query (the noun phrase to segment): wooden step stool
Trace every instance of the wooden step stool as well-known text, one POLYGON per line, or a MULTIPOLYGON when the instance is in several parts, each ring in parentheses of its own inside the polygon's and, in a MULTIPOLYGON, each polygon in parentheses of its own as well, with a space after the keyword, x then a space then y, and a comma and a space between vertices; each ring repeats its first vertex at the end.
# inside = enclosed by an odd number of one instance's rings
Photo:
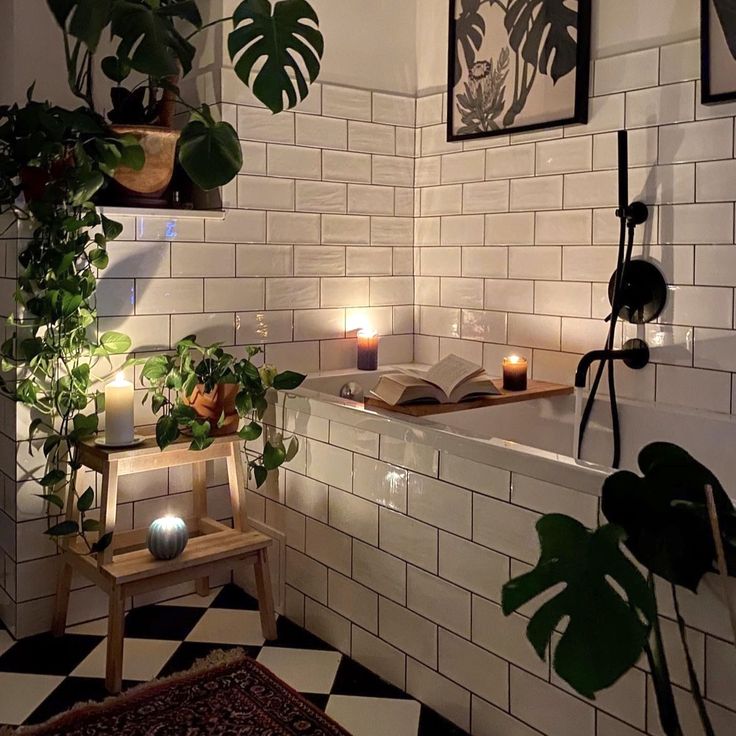
MULTIPOLYGON (((62 558, 52 630, 59 637, 65 630, 73 571, 77 571, 103 589, 109 596, 106 673, 106 688, 112 693, 120 693, 122 680, 125 598, 196 579, 196 592, 204 597, 209 591, 209 575, 224 569, 232 570, 243 564, 253 564, 254 568, 262 629, 265 640, 276 639, 276 623, 267 551, 272 542, 271 538, 248 527, 245 500, 245 485, 240 453, 241 440, 235 434, 216 438, 210 447, 202 451, 189 451, 190 439, 183 437, 161 452, 149 427, 136 430, 147 438, 138 446, 121 449, 104 449, 87 440, 80 448, 79 458, 83 467, 79 470, 77 487, 81 493, 89 484, 85 482, 86 469, 101 473, 102 483, 100 495, 100 535, 113 531, 113 543, 103 552, 91 556, 80 538, 62 541, 62 558), (115 533, 118 478, 136 473, 185 465, 192 465, 194 517, 185 519, 191 538, 184 552, 172 561, 155 560, 146 548, 147 527, 115 533), (226 459, 234 529, 209 518, 207 511, 206 461, 226 459)), ((70 493, 66 510, 66 519, 79 520, 75 500, 70 493)))

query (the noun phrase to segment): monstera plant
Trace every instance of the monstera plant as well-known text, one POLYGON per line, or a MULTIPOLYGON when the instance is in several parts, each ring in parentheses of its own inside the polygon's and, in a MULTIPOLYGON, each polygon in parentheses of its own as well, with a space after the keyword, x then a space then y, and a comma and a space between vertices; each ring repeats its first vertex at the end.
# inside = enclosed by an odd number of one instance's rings
MULTIPOLYGON (((227 184, 242 169, 242 155, 237 133, 229 123, 216 120, 208 104, 191 104, 182 98, 178 82, 192 71, 196 54, 193 42, 199 33, 217 24, 230 23, 233 28, 228 37, 227 47, 237 75, 274 114, 294 106, 308 95, 310 84, 318 77, 324 43, 316 13, 306 0, 242 0, 232 15, 205 21, 199 9, 207 4, 193 0, 47 0, 64 35, 68 73, 72 91, 94 110, 93 82, 95 59, 103 37, 110 36, 113 52, 101 59, 100 68, 113 84, 110 120, 117 125, 171 128, 176 107, 190 116, 183 128, 178 149, 178 160, 191 179, 204 190, 227 184)), ((154 135, 150 130, 135 130, 137 136, 154 135)))
POLYGON ((527 627, 527 637, 543 660, 551 647, 554 671, 580 694, 593 700, 596 693, 614 684, 645 656, 650 667, 663 731, 669 736, 682 736, 660 628, 655 591, 655 575, 671 587, 681 642, 684 650, 692 692, 706 736, 714 735, 690 653, 679 602, 679 587, 695 592, 706 573, 716 572, 717 540, 709 513, 705 487, 711 489, 727 569, 722 573, 736 574, 736 510, 715 475, 680 447, 658 442, 643 449, 638 460, 642 477, 628 471, 616 472, 603 483, 602 509, 608 523, 592 531, 570 517, 555 514, 542 517, 536 526, 542 550, 535 569, 506 583, 503 590, 503 610, 508 615, 541 595, 555 594, 534 612, 527 627), (629 558, 633 557, 647 573, 642 573, 629 558))
POLYGON ((455 55, 454 84, 458 85, 463 78, 462 57, 468 70, 468 80, 464 86, 464 92, 456 97, 463 124, 458 133, 464 134, 501 129, 498 119, 503 112, 502 127, 511 127, 525 107, 539 75, 549 76, 555 84, 576 69, 578 55, 577 46, 578 13, 564 0, 461 0, 456 18, 456 35, 459 53, 455 55), (487 23, 481 11, 484 6, 501 15, 508 38, 508 46, 503 46, 498 59, 479 57, 487 30, 487 23), (506 89, 510 68, 513 68, 513 96, 507 105, 506 89))

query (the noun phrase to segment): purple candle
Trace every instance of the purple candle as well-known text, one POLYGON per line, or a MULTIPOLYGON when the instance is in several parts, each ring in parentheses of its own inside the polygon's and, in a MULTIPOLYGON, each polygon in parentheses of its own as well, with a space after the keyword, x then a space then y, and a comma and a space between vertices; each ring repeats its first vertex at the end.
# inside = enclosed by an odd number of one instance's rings
POLYGON ((379 337, 375 332, 367 330, 360 330, 357 335, 358 347, 358 351, 357 366, 359 370, 370 371, 375 371, 378 367, 378 357, 379 337))

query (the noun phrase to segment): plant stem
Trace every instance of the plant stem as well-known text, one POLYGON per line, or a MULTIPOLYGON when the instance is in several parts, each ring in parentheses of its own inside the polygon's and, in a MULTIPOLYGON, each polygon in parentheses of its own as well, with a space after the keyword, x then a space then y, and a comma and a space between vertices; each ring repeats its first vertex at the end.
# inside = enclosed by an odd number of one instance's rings
MULTIPOLYGON (((668 668, 658 616, 654 615, 652 623, 652 642, 646 644, 645 649, 651 672, 657 703, 660 723, 667 736, 683 736, 676 705, 668 668)), ((651 571, 648 576, 648 582, 652 595, 655 595, 654 579, 651 571)))
POLYGON ((230 16, 222 18, 207 23, 203 25, 184 38, 188 41, 190 40, 199 33, 209 28, 224 22, 231 20, 233 20, 234 16, 230 16))
POLYGON ((692 659, 687 640, 686 624, 681 614, 677 590, 675 585, 671 584, 672 593, 680 638, 685 653, 689 679, 692 692, 706 736, 716 736, 708 714, 692 659))

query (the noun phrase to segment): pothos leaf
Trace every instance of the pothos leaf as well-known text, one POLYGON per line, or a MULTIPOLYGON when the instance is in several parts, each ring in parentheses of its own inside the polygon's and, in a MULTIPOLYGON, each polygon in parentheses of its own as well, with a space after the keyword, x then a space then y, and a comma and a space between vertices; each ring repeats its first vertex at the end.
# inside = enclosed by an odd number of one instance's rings
POLYGON ((268 442, 266 442, 264 447, 263 456, 263 465, 266 470, 274 470, 282 465, 286 458, 286 452, 282 444, 275 446, 268 442))
POLYGON ((49 536, 54 537, 71 536, 79 533, 79 527, 76 521, 66 520, 49 528, 45 533, 49 536))
POLYGON ((81 512, 85 512, 89 510, 92 506, 94 501, 94 490, 89 486, 84 492, 77 500, 77 509, 81 512))

